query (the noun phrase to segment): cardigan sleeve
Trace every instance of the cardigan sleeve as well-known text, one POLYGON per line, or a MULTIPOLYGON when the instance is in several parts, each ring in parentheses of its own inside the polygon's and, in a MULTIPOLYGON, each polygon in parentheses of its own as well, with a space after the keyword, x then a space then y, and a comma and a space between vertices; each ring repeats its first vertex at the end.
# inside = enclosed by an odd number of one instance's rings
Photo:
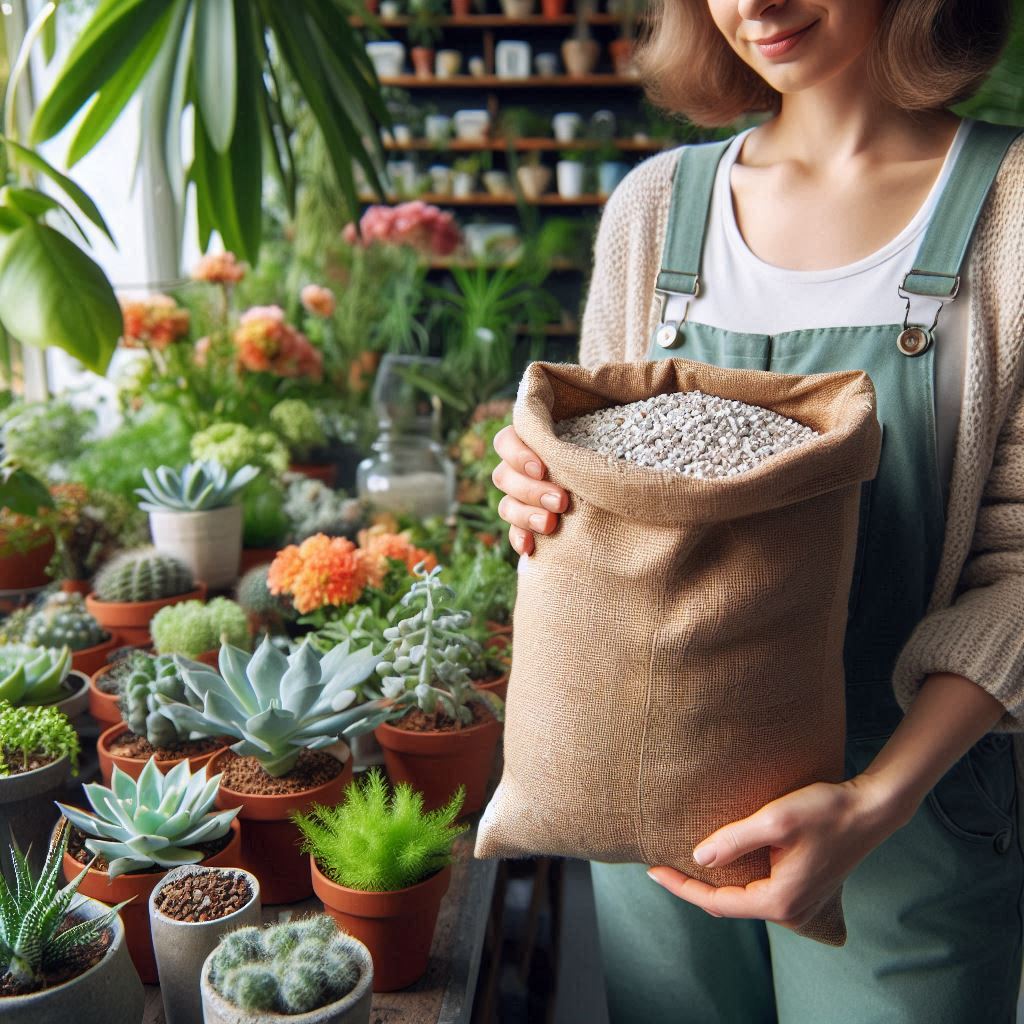
POLYGON ((927 675, 935 673, 954 673, 969 678, 1001 702, 1006 712, 993 731, 1024 732, 1024 386, 1018 384, 998 439, 993 462, 984 487, 969 554, 961 574, 955 598, 949 607, 933 611, 922 619, 901 652, 894 671, 893 685, 897 700, 906 711, 927 675))

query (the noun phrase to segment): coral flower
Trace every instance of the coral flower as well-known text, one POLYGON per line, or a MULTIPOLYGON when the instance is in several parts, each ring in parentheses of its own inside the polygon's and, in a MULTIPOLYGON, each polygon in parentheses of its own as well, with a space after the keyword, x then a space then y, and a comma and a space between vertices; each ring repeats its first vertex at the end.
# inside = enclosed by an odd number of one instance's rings
POLYGON ((356 546, 345 538, 317 534, 307 539, 297 546, 291 544, 277 554, 268 574, 268 585, 271 593, 291 595, 295 610, 304 614, 323 608, 353 604, 358 600, 366 586, 366 572, 356 546))
POLYGON ((394 206, 374 205, 368 207, 361 218, 357 229, 355 224, 348 224, 342 233, 346 243, 368 245, 376 242, 384 244, 409 246, 428 256, 447 256, 461 243, 461 233, 451 213, 419 200, 415 200, 394 206))
POLYGON ((207 254, 200 259, 193 270, 191 275, 194 280, 220 284, 235 284, 241 281, 247 272, 244 265, 239 263, 234 253, 226 251, 207 254))
POLYGON ((427 570, 433 569, 437 564, 437 559, 433 554, 412 544, 406 534, 377 532, 371 529, 359 532, 360 556, 364 566, 368 583, 372 586, 379 587, 386 576, 392 559, 405 565, 410 574, 416 565, 423 562, 427 570))
POLYGON ((242 315, 233 336, 240 366, 252 372, 267 372, 282 377, 309 377, 319 380, 322 375, 322 355, 310 342, 307 337, 286 322, 283 311, 279 306, 253 307, 242 315))
POLYGON ((126 347, 133 348, 150 347, 164 349, 187 335, 190 325, 190 315, 188 311, 178 306, 174 299, 166 295, 158 294, 142 299, 124 299, 120 302, 123 320, 123 342, 126 347))
POLYGON ((311 314, 325 318, 331 317, 335 309, 335 296, 329 288, 314 284, 308 284, 301 289, 300 296, 301 302, 305 309, 311 314))

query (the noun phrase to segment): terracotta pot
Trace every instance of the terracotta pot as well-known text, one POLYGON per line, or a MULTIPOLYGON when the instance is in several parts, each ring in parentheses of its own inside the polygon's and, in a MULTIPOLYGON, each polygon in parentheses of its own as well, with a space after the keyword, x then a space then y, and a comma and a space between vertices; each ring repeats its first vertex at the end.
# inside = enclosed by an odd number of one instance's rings
POLYGON ((94 672, 89 681, 88 702, 88 709, 93 718, 102 726, 111 726, 122 722, 119 706, 119 694, 109 694, 100 689, 98 685, 99 679, 110 672, 114 665, 107 665, 94 672))
MULTIPOLYGON (((239 818, 245 821, 240 861, 237 865, 253 873, 259 880, 262 900, 265 905, 298 902, 312 896, 311 882, 306 867, 306 856, 300 852, 301 834, 289 817, 296 812, 306 812, 315 804, 333 805, 341 801, 345 787, 352 781, 352 760, 348 746, 341 744, 344 748, 344 768, 340 775, 321 786, 295 794, 264 796, 239 793, 221 785, 216 800, 217 807, 222 809, 241 807, 239 818)), ((207 776, 211 777, 222 770, 220 763, 226 752, 220 751, 207 765, 207 776)))
POLYGON ((490 635, 484 642, 484 647, 495 649, 505 648, 509 646, 512 640, 512 624, 503 624, 491 621, 487 621, 487 627, 490 635))
POLYGON ((254 567, 271 564, 278 553, 279 548, 242 548, 239 571, 242 576, 254 567))
POLYGON ((46 568, 54 554, 55 546, 52 537, 47 536, 36 546, 27 551, 21 552, 14 551, 4 554, 5 534, 0 531, 0 590, 22 590, 45 586, 52 581, 46 572, 46 568))
POLYGON ((334 487, 336 468, 333 463, 323 464, 292 463, 289 467, 290 472, 300 474, 308 478, 320 481, 329 487, 334 487))
POLYGON ((83 596, 87 595, 91 590, 92 585, 91 580, 85 579, 66 579, 61 581, 60 588, 62 592, 67 593, 79 594, 83 596))
POLYGON ((622 76, 630 76, 636 74, 632 64, 634 49, 634 43, 633 39, 617 38, 609 42, 609 50, 615 74, 622 76))
POLYGON ((86 675, 91 676, 107 664, 107 656, 110 652, 123 645, 119 637, 115 634, 102 643, 72 653, 72 668, 86 675))
POLYGON ((425 809, 429 811, 444 806, 461 783, 467 788, 462 815, 473 813, 482 807, 486 788, 502 726, 496 719, 456 731, 416 732, 397 728, 387 722, 376 728, 375 733, 384 751, 386 767, 391 783, 406 782, 423 793, 425 809))
POLYGON ((504 701, 506 698, 510 673, 507 672, 496 678, 484 681, 475 681, 473 684, 477 689, 493 693, 504 701))
MULTIPOLYGON (((77 892, 112 906, 131 897, 131 902, 120 911, 130 956, 144 984, 157 984, 158 978, 149 922, 148 901, 151 892, 166 874, 165 870, 127 874, 111 879, 107 872, 90 867, 77 892)), ((241 855, 240 826, 236 820, 231 822, 232 837, 228 845, 217 854, 201 862, 205 866, 237 867, 241 855)), ((63 863, 64 877, 69 881, 81 873, 82 865, 65 851, 63 863)))
POLYGON ((567 0, 542 0, 542 13, 545 18, 559 18, 565 14, 567 7, 567 0))
POLYGON ((415 76, 421 79, 433 78, 435 52, 433 48, 421 47, 413 47, 411 50, 411 56, 414 68, 415 76))
POLYGON ((98 600, 92 592, 86 596, 87 609, 106 631, 120 636, 123 645, 138 646, 150 646, 149 624, 154 615, 163 607, 191 600, 205 600, 207 591, 206 583, 199 582, 195 590, 183 594, 152 601, 136 602, 106 602, 98 600))
MULTIPOLYGON (((115 765, 134 779, 138 779, 147 759, 131 758, 111 753, 110 748, 112 742, 129 730, 127 723, 120 721, 105 730, 98 738, 97 749, 101 775, 105 785, 110 786, 113 767, 115 765)), ((191 773, 204 768, 212 759, 224 749, 225 744, 204 754, 188 757, 191 773)), ((181 758, 156 761, 160 772, 165 774, 183 759, 181 758)))
POLYGON ((327 878, 310 857, 310 866, 313 888, 328 914, 336 920, 340 927, 366 945, 373 959, 374 969, 373 992, 395 991, 409 986, 419 979, 427 969, 430 949, 441 902, 450 882, 451 868, 447 867, 414 886, 391 892, 365 892, 341 886, 327 878))
POLYGON ((468 17, 471 14, 472 0, 452 0, 451 7, 453 17, 462 18, 468 17))
POLYGON ((593 39, 568 39, 563 42, 561 49, 563 60, 568 75, 572 77, 585 77, 592 72, 598 60, 600 49, 598 42, 593 39))
POLYGON ((215 649, 203 653, 197 656, 194 660, 214 668, 218 668, 219 664, 219 649, 215 649))

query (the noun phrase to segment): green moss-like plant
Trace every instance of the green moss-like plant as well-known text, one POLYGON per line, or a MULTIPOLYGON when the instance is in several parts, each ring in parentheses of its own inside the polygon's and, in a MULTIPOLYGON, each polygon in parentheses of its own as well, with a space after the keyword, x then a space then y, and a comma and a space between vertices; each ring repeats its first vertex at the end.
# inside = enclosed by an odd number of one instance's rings
POLYGON ((418 883, 451 863, 453 842, 468 826, 455 826, 464 801, 464 787, 459 787, 446 806, 430 812, 423 812, 423 796, 406 783, 399 783, 390 797, 385 779, 378 769, 371 769, 362 780, 353 781, 347 788, 343 802, 333 807, 315 806, 307 813, 292 816, 304 836, 303 850, 311 854, 325 874, 339 885, 358 890, 379 892, 399 890, 418 883))
POLYGON ((239 648, 248 649, 251 637, 247 616, 241 606, 228 598, 218 597, 206 603, 197 600, 184 602, 162 608, 151 621, 150 630, 154 645, 159 654, 179 654, 192 658, 219 648, 223 642, 239 648))
POLYGON ((78 736, 68 717, 54 707, 29 706, 15 707, 7 701, 0 700, 0 776, 6 776, 16 768, 27 769, 32 758, 45 758, 55 761, 66 755, 69 759, 73 773, 77 775, 80 746, 78 736))
POLYGON ((272 407, 269 414, 272 426, 289 449, 294 460, 301 463, 309 461, 315 451, 324 448, 328 441, 327 436, 312 407, 302 399, 284 399, 272 407))

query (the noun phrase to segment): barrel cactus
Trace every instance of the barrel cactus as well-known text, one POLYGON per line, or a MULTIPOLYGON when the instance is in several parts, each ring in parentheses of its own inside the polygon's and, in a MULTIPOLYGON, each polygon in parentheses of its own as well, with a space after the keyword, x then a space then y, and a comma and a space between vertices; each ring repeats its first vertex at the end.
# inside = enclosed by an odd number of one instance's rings
POLYGON ((68 695, 64 689, 63 684, 71 669, 71 650, 67 647, 57 648, 41 648, 19 643, 0 645, 0 698, 14 705, 43 705, 55 703, 68 695))
POLYGON ((195 583, 188 567, 178 559, 157 552, 154 548, 148 547, 122 553, 111 560, 97 574, 94 585, 94 595, 99 601, 120 603, 152 601, 187 593, 195 589, 195 583))
POLYGON ((190 736, 188 730, 179 731, 176 725, 164 712, 161 698, 172 701, 187 701, 188 694, 173 657, 169 655, 153 656, 137 651, 131 657, 131 670, 121 684, 121 699, 122 717, 133 733, 146 738, 154 748, 165 747, 188 740, 190 736))
POLYGON ((24 639, 28 644, 57 648, 67 646, 73 651, 80 651, 101 644, 110 637, 87 610, 82 596, 78 594, 57 593, 48 597, 43 603, 29 618, 25 628, 24 639))
POLYGON ((263 928, 252 927, 239 929, 226 935, 210 958, 209 983, 228 1002, 248 1013, 300 1014, 310 1012, 342 999, 355 989, 368 958, 364 947, 354 938, 340 931, 335 923, 325 914, 263 928))
POLYGON ((240 808, 217 812, 212 811, 221 777, 218 773, 207 781, 203 768, 192 774, 188 760, 180 761, 164 775, 160 771, 154 758, 149 758, 137 781, 117 767, 113 768, 110 789, 95 782, 83 787, 94 813, 57 804, 64 816, 87 837, 84 845, 88 851, 107 859, 110 878, 134 871, 172 868, 201 861, 204 855, 195 846, 222 838, 230 831, 231 823, 240 808))

